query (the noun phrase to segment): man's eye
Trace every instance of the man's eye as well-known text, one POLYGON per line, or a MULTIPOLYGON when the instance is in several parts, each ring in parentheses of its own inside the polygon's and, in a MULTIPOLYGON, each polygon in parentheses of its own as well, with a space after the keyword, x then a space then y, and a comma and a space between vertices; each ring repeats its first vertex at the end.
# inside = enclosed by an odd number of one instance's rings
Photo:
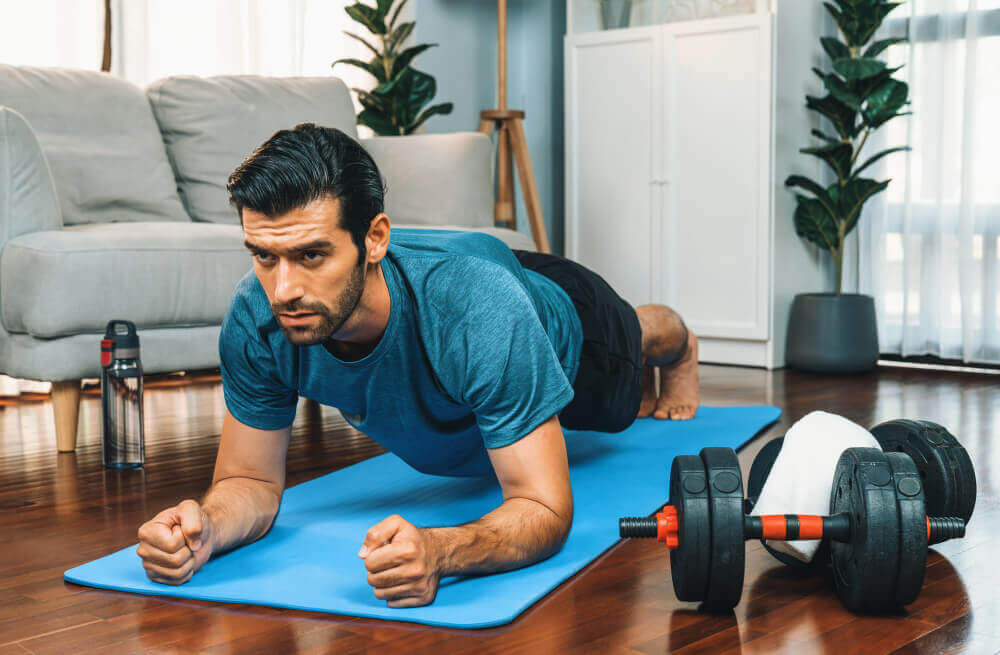
POLYGON ((255 253, 252 255, 262 263, 266 263, 270 255, 265 253, 255 253))
POLYGON ((317 261, 322 258, 322 253, 317 252, 313 251, 307 251, 303 253, 303 258, 307 261, 313 262, 317 261))

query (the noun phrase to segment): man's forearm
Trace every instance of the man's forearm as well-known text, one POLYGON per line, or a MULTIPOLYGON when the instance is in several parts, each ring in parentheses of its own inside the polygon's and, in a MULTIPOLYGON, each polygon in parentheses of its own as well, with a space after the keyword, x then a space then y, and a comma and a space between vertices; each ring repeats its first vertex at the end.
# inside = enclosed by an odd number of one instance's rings
POLYGON ((568 533, 572 518, 571 508, 561 516, 544 504, 524 498, 511 498, 481 519, 461 526, 425 529, 436 544, 440 575, 479 574, 509 570, 529 565, 551 555, 561 547, 568 533))
POLYGON ((225 478, 215 483, 206 493, 200 504, 211 522, 213 555, 259 539, 268 531, 277 513, 280 503, 280 494, 263 482, 246 478, 225 478))

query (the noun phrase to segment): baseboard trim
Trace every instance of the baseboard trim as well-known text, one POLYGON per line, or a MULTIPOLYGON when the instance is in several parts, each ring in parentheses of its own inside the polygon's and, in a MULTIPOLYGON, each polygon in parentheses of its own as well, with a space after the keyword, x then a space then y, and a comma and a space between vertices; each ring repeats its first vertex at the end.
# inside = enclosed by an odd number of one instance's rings
POLYGON ((770 369, 774 367, 771 360, 767 341, 760 341, 725 339, 706 337, 698 337, 699 351, 699 362, 708 363, 748 366, 770 369))

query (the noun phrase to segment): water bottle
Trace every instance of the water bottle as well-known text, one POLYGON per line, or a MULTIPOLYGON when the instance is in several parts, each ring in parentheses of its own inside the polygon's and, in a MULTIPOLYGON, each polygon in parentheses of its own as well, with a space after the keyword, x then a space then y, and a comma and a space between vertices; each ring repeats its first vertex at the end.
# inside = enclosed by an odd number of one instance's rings
POLYGON ((143 428, 142 371, 139 353, 139 339, 133 322, 121 320, 112 320, 107 324, 105 336, 101 343, 101 357, 102 371, 101 384, 103 431, 103 459, 105 468, 125 469, 141 467, 144 463, 144 433, 143 428))

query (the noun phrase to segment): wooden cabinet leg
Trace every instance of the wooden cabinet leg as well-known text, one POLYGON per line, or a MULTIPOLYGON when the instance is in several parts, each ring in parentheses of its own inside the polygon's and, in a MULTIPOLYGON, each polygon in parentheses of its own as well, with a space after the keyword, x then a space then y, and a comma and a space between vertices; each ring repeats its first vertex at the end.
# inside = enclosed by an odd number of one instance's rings
POLYGON ((81 394, 81 381, 76 379, 71 381, 53 382, 51 395, 54 409, 57 446, 59 452, 71 452, 75 450, 76 446, 79 410, 81 394))
POLYGON ((513 153, 521 184, 522 192, 529 217, 532 233, 539 252, 544 253, 551 253, 545 227, 534 175, 522 122, 519 118, 515 118, 508 121, 509 131, 513 153))

